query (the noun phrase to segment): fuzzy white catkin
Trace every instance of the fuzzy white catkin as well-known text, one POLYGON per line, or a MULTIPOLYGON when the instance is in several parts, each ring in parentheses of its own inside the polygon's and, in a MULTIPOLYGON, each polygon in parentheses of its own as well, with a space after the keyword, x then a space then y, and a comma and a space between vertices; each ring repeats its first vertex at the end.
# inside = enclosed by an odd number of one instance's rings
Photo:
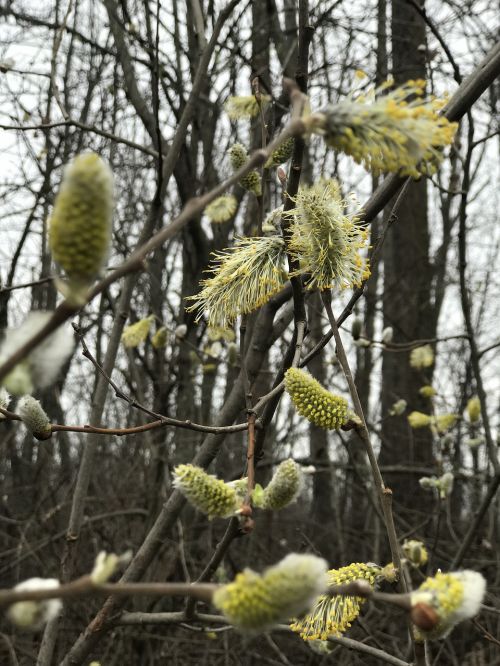
POLYGON ((387 327, 383 330, 382 335, 382 340, 384 344, 387 344, 391 342, 393 338, 393 328, 391 327, 387 327))
MULTIPOLYGON (((12 604, 8 609, 6 614, 9 620, 18 627, 35 631, 39 630, 48 622, 58 616, 62 608, 62 604, 61 600, 57 598, 35 601, 23 601, 12 604)), ((31 578, 15 586, 14 591, 29 591, 54 589, 60 586, 59 580, 55 579, 31 578)))
MULTIPOLYGON (((68 327, 61 326, 44 340, 33 350, 29 354, 26 360, 18 365, 4 380, 5 387, 14 395, 22 395, 26 393, 30 393, 35 389, 42 389, 51 386, 56 380, 61 368, 72 353, 74 345, 74 339, 68 327)), ((0 361, 5 361, 19 349, 42 328, 52 316, 52 312, 35 311, 30 312, 21 326, 16 329, 8 328, 0 348, 0 361)))
POLYGON ((19 401, 17 407, 18 414, 27 428, 36 436, 50 434, 50 421, 47 415, 43 409, 39 401, 29 395, 25 395, 19 401))
MULTIPOLYGON (((6 389, 2 387, 0 387, 0 408, 5 409, 7 409, 9 403, 10 397, 6 389)), ((3 414, 0 413, 0 419, 1 421, 4 417, 5 418, 3 414)))
POLYGON ((102 584, 107 582, 115 572, 120 562, 120 558, 114 553, 109 554, 105 551, 100 551, 96 558, 93 569, 90 575, 91 580, 95 584, 102 584))
POLYGON ((182 340, 186 336, 187 332, 187 325, 185 324, 181 324, 176 327, 175 332, 175 336, 178 340, 182 340))

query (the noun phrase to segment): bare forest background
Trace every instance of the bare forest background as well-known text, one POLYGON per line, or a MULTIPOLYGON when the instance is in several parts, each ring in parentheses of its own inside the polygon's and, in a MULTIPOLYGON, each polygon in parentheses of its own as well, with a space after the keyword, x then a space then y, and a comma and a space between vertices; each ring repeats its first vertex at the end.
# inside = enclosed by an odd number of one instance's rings
MULTIPOLYGON (((97 552, 134 552, 125 575, 131 581, 195 581, 200 577, 230 580, 247 565, 259 570, 292 552, 317 552, 335 568, 354 562, 388 563, 390 552, 365 451, 356 433, 325 431, 298 417, 286 395, 268 401, 257 433, 256 480, 265 484, 277 463, 289 457, 314 470, 296 503, 279 513, 256 513, 253 532, 240 534, 237 519, 208 521, 172 490, 171 471, 176 464, 194 461, 227 480, 239 478, 245 471, 247 430, 223 428, 246 422, 242 352, 254 403, 272 389, 294 345, 294 306, 289 286, 247 319, 242 350, 238 325, 233 339, 209 340, 206 323, 185 310, 185 298, 197 292, 212 251, 228 247, 235 235, 256 235, 258 217, 281 204, 282 186, 274 171, 265 171, 262 200, 234 185, 240 208, 232 222, 214 225, 199 211, 148 255, 139 268, 110 283, 74 318, 75 351, 54 386, 37 394, 53 423, 67 425, 40 443, 16 419, 0 422, 0 588, 37 575, 69 581, 91 570, 97 552), (124 325, 151 315, 169 331, 168 346, 126 349, 119 343, 124 325), (209 427, 182 427, 168 422, 127 435, 126 430, 152 422, 160 415, 209 427), (81 432, 85 424, 116 429, 115 434, 81 432)), ((263 144, 261 121, 230 121, 223 107, 228 97, 259 90, 273 99, 266 112, 267 141, 287 123, 290 108, 282 77, 295 79, 315 110, 344 97, 355 86, 357 69, 368 74, 361 86, 370 87, 392 75, 397 83, 425 77, 429 94, 452 95, 498 43, 498 3, 481 0, 382 0, 301 2, 294 1, 134 0, 2 0, 0 7, 0 329, 19 326, 31 310, 53 310, 58 302, 46 226, 65 164, 80 151, 93 150, 108 160, 116 177, 116 202, 110 270, 117 267, 194 198, 212 189, 230 173, 226 152, 237 140, 253 151, 263 144)), ((479 570, 488 581, 487 609, 443 641, 430 644, 429 664, 484 666, 500 665, 500 467, 498 445, 500 399, 499 326, 498 79, 464 110, 455 142, 438 174, 407 185, 394 210, 394 199, 373 210, 370 242, 384 238, 363 291, 335 293, 332 300, 386 485, 391 488, 398 539, 421 539, 429 550, 428 572, 464 567, 479 570), (482 403, 482 421, 473 427, 463 416, 446 435, 410 428, 406 415, 413 410, 429 413, 431 402, 418 391, 431 383, 438 392, 432 403, 436 412, 463 414, 468 400, 477 393, 482 403), (454 491, 444 499, 420 487, 419 478, 454 473, 454 491), (434 367, 417 370, 408 363, 412 348, 431 343, 437 358, 434 367), (404 413, 391 415, 393 404, 404 398, 408 405, 404 413), (393 340, 384 345, 381 331, 392 326, 393 340), (361 332, 350 333, 353 320, 361 321, 361 332)), ((197 622, 192 606, 168 625, 152 614, 186 610, 184 599, 139 597, 108 602, 93 597, 66 603, 63 616, 36 634, 19 631, 1 621, 0 664, 18 665, 87 664, 96 659, 102 666, 178 664, 379 664, 385 661, 338 643, 329 655, 317 655, 297 636, 279 633, 247 638, 226 627, 197 622)), ((339 178, 343 192, 366 202, 382 181, 313 139, 305 143, 300 175, 307 184, 323 176, 339 178)), ((319 294, 306 292, 307 331, 302 358, 315 348, 306 368, 327 388, 348 395, 332 341, 318 346, 330 328, 319 294)), ((369 604, 347 636, 407 663, 411 661, 405 620, 399 611, 369 604)))

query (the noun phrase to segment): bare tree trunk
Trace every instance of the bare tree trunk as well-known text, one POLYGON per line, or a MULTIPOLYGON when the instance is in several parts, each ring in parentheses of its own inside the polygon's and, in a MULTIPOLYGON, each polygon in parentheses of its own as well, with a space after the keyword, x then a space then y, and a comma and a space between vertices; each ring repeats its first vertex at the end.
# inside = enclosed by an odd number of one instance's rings
MULTIPOLYGON (((394 328, 394 342, 406 342, 435 336, 435 328, 431 297, 432 273, 429 257, 429 234, 427 210, 427 182, 423 177, 420 181, 411 183, 398 211, 398 218, 387 236, 383 251, 384 267, 384 290, 383 303, 384 325, 394 328)), ((384 351, 382 374, 382 445, 380 457, 380 464, 395 464, 424 465, 432 462, 432 439, 428 429, 410 430, 405 415, 386 418, 392 404, 401 397, 407 400, 409 410, 427 411, 429 406, 419 394, 419 389, 423 384, 430 383, 432 376, 430 371, 424 376, 421 371, 410 368, 409 354, 384 351)), ((422 79, 426 76, 425 56, 426 33, 424 19, 404 0, 392 0, 392 50, 394 79, 397 85, 411 79, 422 79)), ((393 475, 387 480, 394 493, 395 503, 403 508, 406 518, 422 520, 428 507, 429 495, 421 491, 417 475, 393 475)))

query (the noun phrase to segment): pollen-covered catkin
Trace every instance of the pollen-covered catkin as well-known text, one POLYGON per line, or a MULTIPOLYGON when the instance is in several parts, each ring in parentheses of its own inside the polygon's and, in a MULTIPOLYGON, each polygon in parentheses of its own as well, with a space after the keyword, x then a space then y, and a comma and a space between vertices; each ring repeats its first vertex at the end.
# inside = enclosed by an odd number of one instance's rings
POLYGON ((356 162, 361 163, 375 174, 388 171, 414 177, 435 172, 438 164, 443 160, 443 148, 452 143, 458 125, 438 113, 444 102, 425 96, 425 80, 409 80, 402 86, 391 89, 392 81, 387 81, 378 88, 356 97, 352 94, 338 103, 310 116, 309 121, 312 131, 323 135, 328 146, 352 156, 356 162))
POLYGON ((443 638, 447 636, 456 624, 466 619, 474 617, 479 611, 486 589, 486 581, 480 573, 469 570, 446 573, 439 572, 433 577, 429 577, 417 590, 411 593, 411 602, 413 609, 411 615, 413 621, 417 626, 416 639, 421 640, 426 640, 443 638), (434 610, 434 626, 429 626, 429 613, 425 614, 426 626, 421 625, 419 621, 422 615, 421 610, 427 608, 434 610))
POLYGON ((403 544, 402 549, 405 556, 412 566, 416 567, 420 567, 426 564, 428 560, 428 554, 424 543, 417 540, 406 540, 403 544))
POLYGON ((49 223, 49 243, 53 258, 64 270, 69 280, 67 287, 69 294, 78 299, 98 275, 108 255, 110 243, 113 206, 113 176, 107 164, 96 153, 85 153, 78 156, 67 166, 49 223))
POLYGON ((348 419, 348 403, 343 397, 335 395, 324 389, 309 373, 297 368, 289 368, 285 374, 285 387, 291 398, 299 414, 303 416, 313 423, 325 429, 339 429, 348 419))
MULTIPOLYGON (((344 632, 351 626, 351 622, 356 619, 365 600, 364 598, 346 595, 334 595, 322 594, 317 600, 309 613, 303 617, 294 621, 291 625, 292 630, 300 634, 301 638, 307 641, 320 639, 324 640, 330 635, 338 636, 344 632)), ((378 577, 385 578, 384 570, 376 564, 354 563, 339 569, 333 569, 327 572, 329 586, 343 585, 358 580, 363 580, 373 587, 378 577)))

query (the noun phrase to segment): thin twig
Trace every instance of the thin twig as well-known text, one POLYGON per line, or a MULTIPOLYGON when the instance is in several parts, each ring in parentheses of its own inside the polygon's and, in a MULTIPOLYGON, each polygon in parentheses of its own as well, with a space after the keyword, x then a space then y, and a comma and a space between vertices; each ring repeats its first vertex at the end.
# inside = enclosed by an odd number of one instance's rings
POLYGON ((340 645, 350 650, 354 650, 363 654, 369 655, 394 666, 411 666, 411 664, 391 655, 384 651, 352 639, 345 637, 328 636, 328 642, 340 645))
POLYGON ((65 120, 68 120, 69 116, 61 98, 56 78, 57 78, 57 58, 63 35, 71 12, 73 7, 73 0, 69 0, 65 14, 60 27, 55 35, 54 40, 51 58, 51 70, 50 74, 51 86, 54 97, 65 120))
MULTIPOLYGON (((350 394, 353 401, 356 414, 361 419, 361 426, 358 431, 365 446, 383 514, 390 547, 392 560, 398 571, 402 570, 400 553, 397 535, 395 529, 392 511, 392 491, 385 486, 372 445, 363 410, 346 355, 331 305, 331 296, 329 291, 323 291, 322 298, 332 330, 336 345, 336 352, 348 384, 350 394)), ((406 593, 406 583, 401 575, 399 578, 401 590, 406 593)))

